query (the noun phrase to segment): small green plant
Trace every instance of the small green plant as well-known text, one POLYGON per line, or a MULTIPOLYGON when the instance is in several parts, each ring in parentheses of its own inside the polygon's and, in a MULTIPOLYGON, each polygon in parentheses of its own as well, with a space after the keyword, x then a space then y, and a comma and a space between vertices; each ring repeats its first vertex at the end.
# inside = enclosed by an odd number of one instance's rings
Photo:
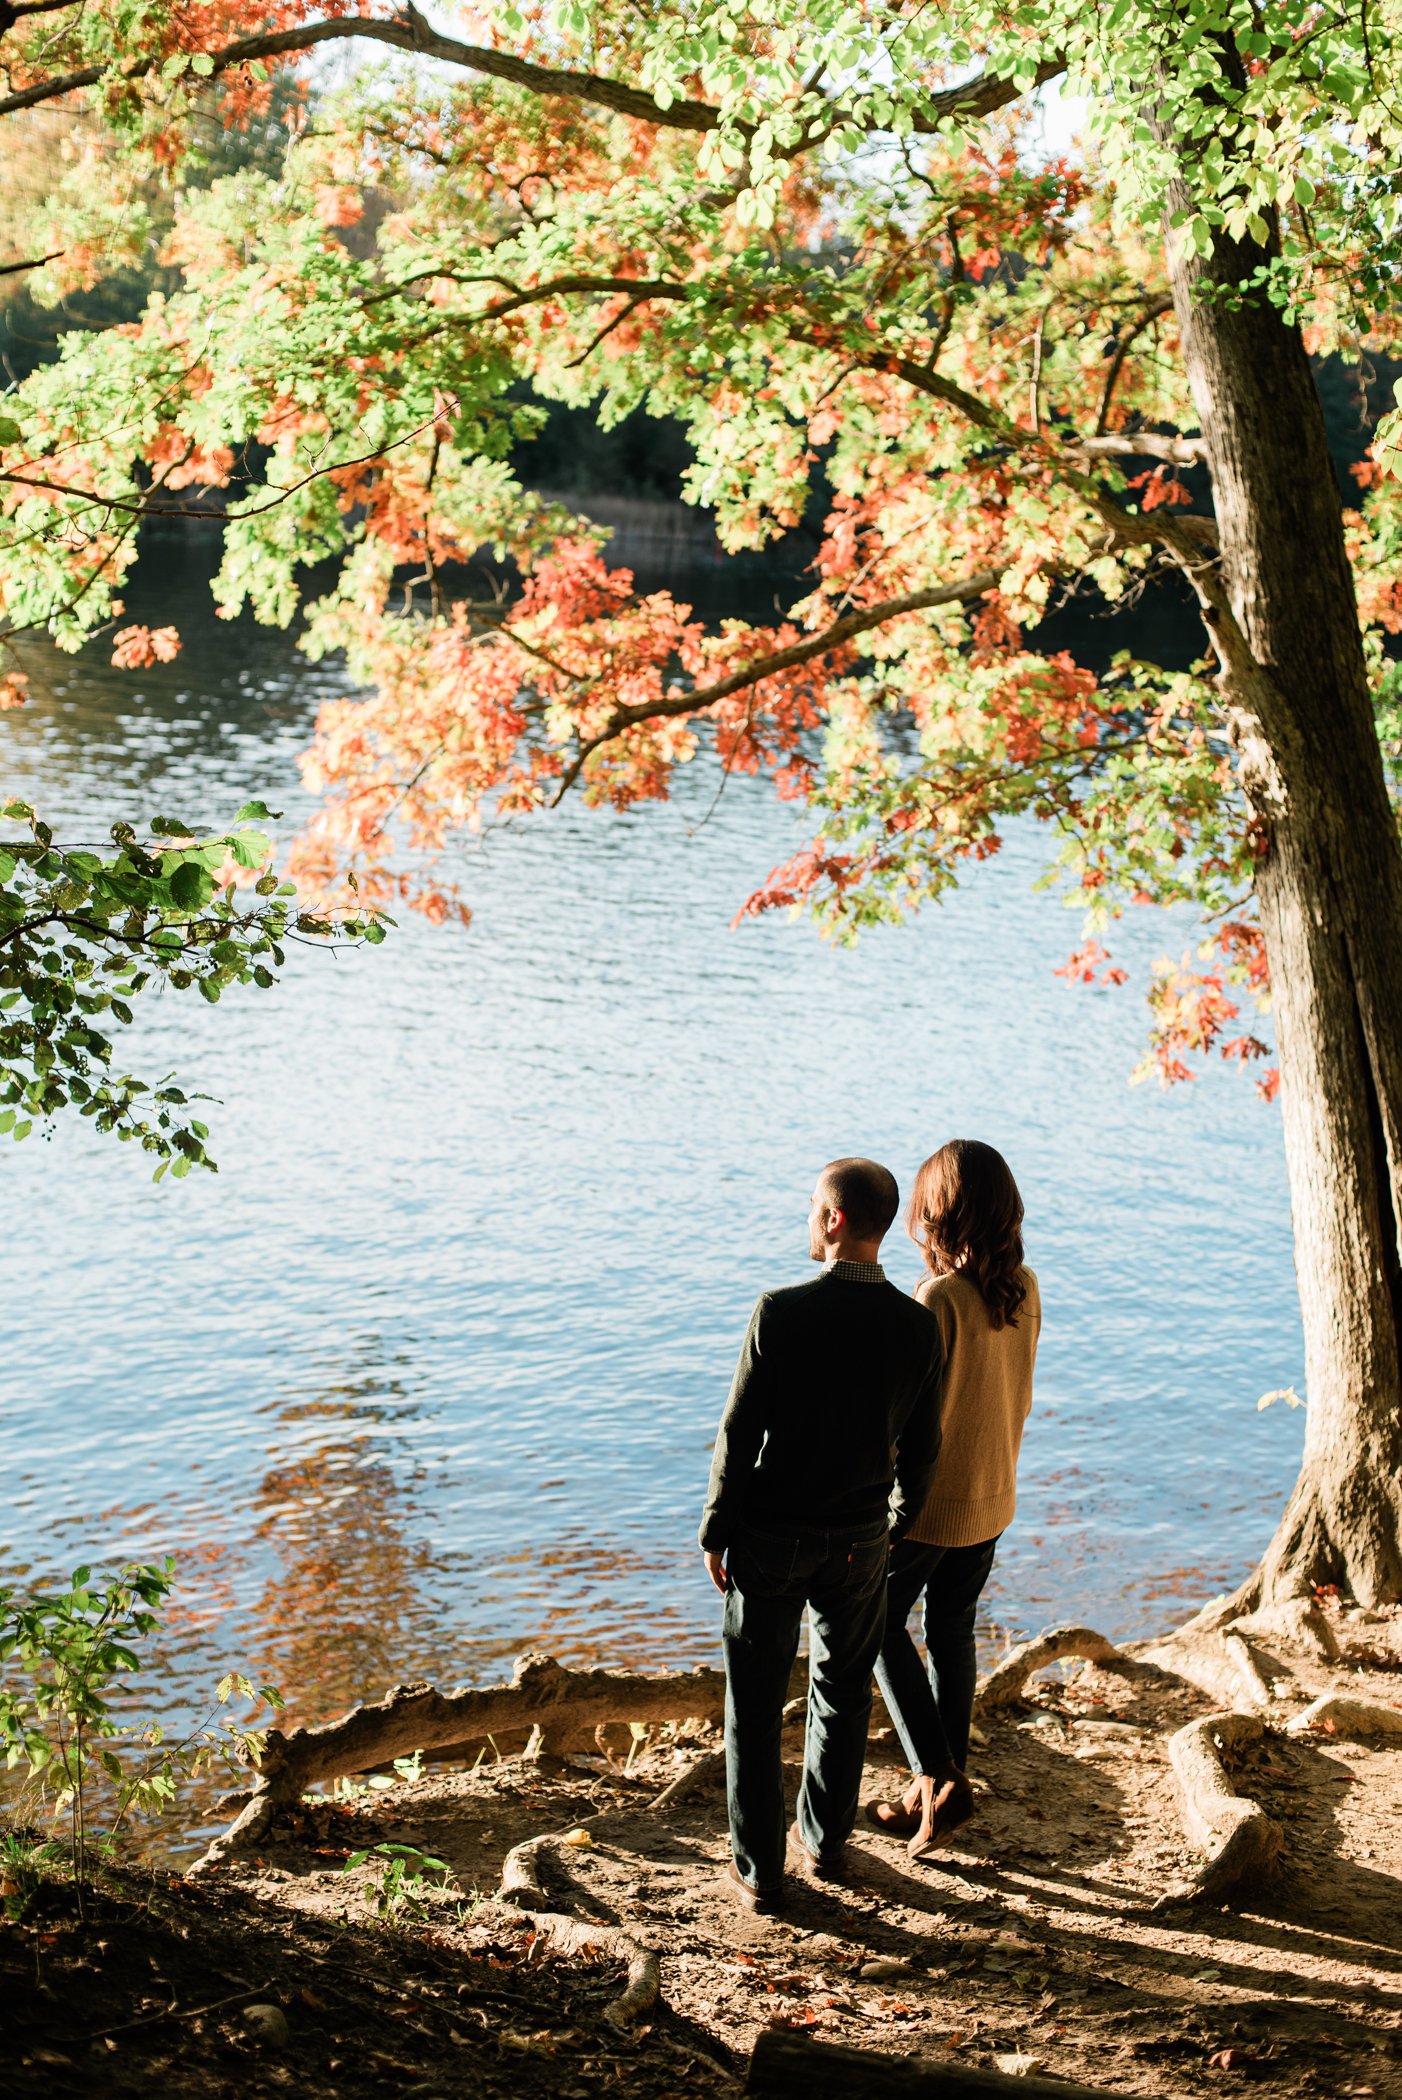
POLYGON ((74 1570, 67 1590, 25 1596, 0 1585, 0 1748, 7 1768, 26 1767, 20 1807, 47 1800, 54 1818, 68 1812, 68 1855, 81 1913, 92 1853, 109 1853, 131 1813, 159 1814, 170 1807, 183 1784, 218 1762, 244 1766, 261 1752, 265 1733, 235 1720, 227 1710, 236 1697, 277 1709, 283 1703, 279 1693, 231 1673, 218 1686, 212 1708, 192 1730, 169 1742, 161 1723, 124 1723, 112 1711, 114 1682, 139 1667, 135 1646, 153 1632, 174 1579, 174 1560, 157 1565, 128 1564, 114 1575, 95 1580, 88 1566, 74 1570), (100 1834, 92 1830, 91 1811, 95 1794, 111 1809, 110 1822, 100 1834))
POLYGON ((364 1890, 364 1901, 384 1923, 395 1922, 403 1910, 420 1919, 425 1914, 425 1896, 430 1888, 445 1888, 453 1872, 447 1863, 410 1844, 383 1842, 349 1855, 342 1870, 349 1873, 372 1861, 381 1868, 377 1876, 364 1890))
POLYGON ((15 1919, 22 1918, 49 1871, 66 1860, 65 1846, 46 1837, 42 1831, 32 1826, 17 1826, 0 1834, 0 1905, 5 1916, 15 1919))

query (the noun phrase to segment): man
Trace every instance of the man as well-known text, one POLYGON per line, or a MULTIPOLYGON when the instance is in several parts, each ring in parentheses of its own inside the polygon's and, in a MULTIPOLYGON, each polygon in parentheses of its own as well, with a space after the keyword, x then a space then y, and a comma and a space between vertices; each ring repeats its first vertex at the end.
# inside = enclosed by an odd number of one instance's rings
POLYGON ((923 1504, 938 1453, 942 1347, 935 1316, 886 1281, 878 1251, 899 1205, 896 1180, 876 1162, 856 1157, 832 1161, 818 1177, 809 1214, 809 1255, 824 1266, 820 1279, 761 1296, 753 1312, 718 1435, 699 1539, 709 1573, 724 1598, 727 1789, 732 1855, 727 1877, 739 1902, 758 1913, 779 1907, 786 1849, 780 1726, 805 1606, 811 1610, 809 1694, 803 1777, 791 1839, 796 1866, 809 1877, 835 1878, 856 1817, 872 1694, 871 1675, 884 1630, 887 1547, 923 1504))

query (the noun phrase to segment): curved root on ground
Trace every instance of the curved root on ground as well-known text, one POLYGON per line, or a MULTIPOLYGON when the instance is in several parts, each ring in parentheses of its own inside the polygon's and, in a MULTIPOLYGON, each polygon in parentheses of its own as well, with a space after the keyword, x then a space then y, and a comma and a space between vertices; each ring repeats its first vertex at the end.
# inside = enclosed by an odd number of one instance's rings
POLYGON ((1227 1708, 1264 1709, 1294 1688, 1292 1674, 1272 1656, 1263 1654, 1234 1626, 1227 1629, 1178 1631, 1136 1648, 1142 1659, 1164 1669, 1227 1708), (1277 1677, 1284 1679, 1277 1690, 1277 1677))
POLYGON ((1340 1736, 1363 1739, 1371 1735, 1402 1735, 1402 1709, 1377 1701, 1358 1698, 1347 1694, 1329 1693, 1317 1698, 1287 1724, 1287 1733, 1293 1736, 1305 1735, 1317 1727, 1340 1736))
POLYGON ((1339 1660, 1341 1649, 1334 1627, 1316 1599, 1309 1597, 1284 1598, 1230 1622, 1226 1632, 1266 1639, 1276 1639, 1301 1650, 1315 1661, 1331 1665, 1339 1660))
POLYGON ((660 1961, 657 1953, 615 1927, 579 1918, 553 1909, 542 1878, 541 1861, 555 1845, 567 1842, 563 1835, 546 1833, 515 1846, 504 1860, 498 1900, 529 1916, 538 1937, 557 1953, 569 1957, 610 1959, 625 1964, 628 1976, 624 1991, 608 2006, 606 2016, 616 2027, 627 2028, 652 2009, 659 1999, 661 1986, 660 1961))
POLYGON ((1226 1767, 1225 1758, 1263 1739, 1264 1725, 1258 1715, 1234 1711, 1207 1716, 1176 1731, 1167 1750, 1181 1791, 1184 1820, 1189 1837, 1205 1854, 1204 1864, 1190 1883, 1161 1899, 1158 1907, 1204 1898, 1221 1899, 1262 1876, 1276 1862, 1283 1848, 1283 1832, 1255 1801, 1237 1793, 1226 1767))
POLYGON ((1070 1625, 1046 1629, 1042 1634, 1014 1648, 979 1684, 975 1702, 975 1713, 986 1712, 1016 1703, 1022 1696, 1029 1676, 1056 1661, 1076 1656, 1109 1667, 1133 1667, 1132 1661, 1104 1636, 1093 1630, 1070 1625))

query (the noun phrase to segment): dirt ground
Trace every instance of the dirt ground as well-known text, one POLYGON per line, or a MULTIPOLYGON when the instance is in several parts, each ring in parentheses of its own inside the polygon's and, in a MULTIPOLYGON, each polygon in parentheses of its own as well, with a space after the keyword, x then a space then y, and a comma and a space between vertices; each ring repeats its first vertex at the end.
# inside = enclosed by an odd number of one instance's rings
MULTIPOLYGON (((736 2091, 757 2032, 775 2023, 899 2056, 1072 2078, 1110 2092, 1172 2097, 1245 2092, 1402 2096, 1402 1736, 1361 1744, 1273 1727, 1235 1776, 1286 1830, 1284 1863, 1247 1901, 1158 1907, 1195 1869, 1165 1744, 1175 1728, 1223 1703, 1148 1665, 1127 1674, 1074 1664, 1034 1681, 1024 1702, 985 1719, 972 1761, 980 1813, 938 1857, 912 1863, 901 1844, 859 1824, 844 1886, 795 1883, 782 1916, 762 1920, 739 1911, 720 1876, 727 1853, 722 1789, 714 1778, 658 1810, 660 1789, 716 1746, 706 1730, 665 1730, 628 1762, 626 1729, 614 1757, 430 1767, 419 1777, 309 1807, 258 1856, 188 1884, 159 1879, 128 1891, 128 1919, 105 1918, 80 1935, 50 1915, 0 1930, 0 1996, 14 2040, 0 2059, 0 2091, 149 2093, 546 2094, 579 2100, 620 2084, 646 2099, 736 2091), (542 1957, 532 1926, 492 1901, 508 1850, 547 1831, 575 1836, 548 1848, 543 1871, 557 1908, 623 1931, 661 1956, 663 2005, 624 2035, 605 2016, 623 1981, 619 1963, 542 1957), (419 1891, 386 1923, 371 1908, 379 1866, 345 1867, 350 1852, 380 1842, 415 1845, 452 1868, 450 1888, 419 1891), (247 2007, 271 2004, 286 2030, 251 2034, 247 2007)), ((1329 1682, 1402 1706, 1397 1653, 1387 1647, 1343 1658, 1329 1682)), ((867 1796, 893 1791, 902 1776, 878 1736, 867 1769, 867 1796)))

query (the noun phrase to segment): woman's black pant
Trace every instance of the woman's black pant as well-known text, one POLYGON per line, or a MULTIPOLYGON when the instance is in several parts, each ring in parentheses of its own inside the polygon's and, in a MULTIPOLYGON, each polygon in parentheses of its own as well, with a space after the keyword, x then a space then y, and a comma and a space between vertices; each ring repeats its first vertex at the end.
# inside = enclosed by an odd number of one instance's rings
POLYGON ((996 1538, 972 1546, 946 1547, 902 1540, 892 1549, 888 1563, 886 1628, 875 1677, 911 1769, 915 1775, 931 1775, 950 1763, 962 1768, 966 1762, 976 1680, 975 1622, 978 1601, 991 1571, 998 1542, 996 1538), (927 1670, 907 1625, 913 1606, 923 1597, 927 1670))

